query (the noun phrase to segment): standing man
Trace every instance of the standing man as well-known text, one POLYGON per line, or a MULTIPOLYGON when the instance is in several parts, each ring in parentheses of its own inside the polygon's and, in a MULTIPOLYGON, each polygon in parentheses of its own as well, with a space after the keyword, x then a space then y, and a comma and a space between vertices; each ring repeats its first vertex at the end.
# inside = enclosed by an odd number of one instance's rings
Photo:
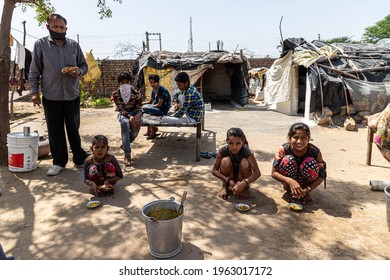
POLYGON ((80 110, 79 77, 87 73, 88 67, 82 51, 79 45, 76 41, 66 38, 67 22, 65 18, 58 14, 52 14, 47 17, 47 22, 46 26, 49 32, 49 36, 39 39, 34 45, 32 61, 29 76, 31 98, 34 105, 40 105, 39 87, 41 88, 42 94, 42 102, 44 109, 50 143, 50 147, 53 160, 53 166, 48 170, 47 175, 52 176, 56 175, 65 168, 68 161, 68 152, 64 126, 66 126, 66 131, 68 139, 73 155, 73 161, 75 165, 82 165, 88 154, 81 148, 81 141, 79 133, 80 119, 80 110))

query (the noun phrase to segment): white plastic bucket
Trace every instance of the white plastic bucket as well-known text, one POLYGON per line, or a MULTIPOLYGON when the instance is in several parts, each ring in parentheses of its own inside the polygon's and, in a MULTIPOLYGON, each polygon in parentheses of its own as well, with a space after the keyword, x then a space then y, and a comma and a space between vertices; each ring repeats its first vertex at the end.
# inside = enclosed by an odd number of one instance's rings
POLYGON ((38 146, 39 136, 37 132, 33 132, 25 136, 23 132, 16 132, 7 134, 8 158, 8 167, 9 171, 14 172, 24 172, 31 171, 37 168, 38 150, 38 146))
POLYGON ((386 211, 387 221, 388 229, 390 232, 390 185, 386 185, 388 186, 385 186, 384 190, 386 197, 386 211))

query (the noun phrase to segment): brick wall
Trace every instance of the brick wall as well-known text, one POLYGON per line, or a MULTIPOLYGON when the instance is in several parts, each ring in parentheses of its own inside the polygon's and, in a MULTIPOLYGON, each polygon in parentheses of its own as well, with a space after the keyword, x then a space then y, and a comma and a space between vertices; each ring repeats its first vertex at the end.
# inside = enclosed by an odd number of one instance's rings
POLYGON ((118 84, 117 80, 118 76, 121 72, 129 72, 135 77, 138 66, 136 60, 104 60, 100 61, 97 61, 102 74, 101 78, 94 84, 89 84, 84 86, 84 90, 90 95, 98 97, 109 97, 113 91, 114 91, 118 88, 118 84))

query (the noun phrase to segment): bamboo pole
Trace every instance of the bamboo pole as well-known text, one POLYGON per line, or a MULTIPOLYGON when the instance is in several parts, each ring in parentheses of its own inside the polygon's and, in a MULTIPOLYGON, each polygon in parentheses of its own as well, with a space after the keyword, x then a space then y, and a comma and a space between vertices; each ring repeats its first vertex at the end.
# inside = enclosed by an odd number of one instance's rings
POLYGON ((353 75, 341 70, 337 69, 327 66, 320 64, 317 65, 319 66, 326 69, 333 71, 340 74, 341 75, 354 79, 358 80, 359 79, 355 76, 353 76, 353 75))
POLYGON ((345 72, 352 73, 357 73, 370 72, 381 71, 385 71, 390 70, 390 66, 384 66, 382 67, 375 67, 371 68, 359 69, 356 70, 352 69, 344 70, 345 72))

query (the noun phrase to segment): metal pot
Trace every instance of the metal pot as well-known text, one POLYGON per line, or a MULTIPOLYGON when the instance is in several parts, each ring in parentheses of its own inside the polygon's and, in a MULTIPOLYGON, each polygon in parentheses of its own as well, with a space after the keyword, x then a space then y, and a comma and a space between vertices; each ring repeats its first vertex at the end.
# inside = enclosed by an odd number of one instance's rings
POLYGON ((174 201, 174 198, 163 200, 156 200, 145 205, 142 210, 142 214, 144 219, 148 241, 150 254, 157 258, 169 258, 178 254, 182 248, 181 240, 183 219, 185 209, 183 209, 182 214, 176 218, 168 220, 157 220, 154 218, 147 216, 147 213, 154 210, 165 209, 179 210, 180 203, 174 201))

